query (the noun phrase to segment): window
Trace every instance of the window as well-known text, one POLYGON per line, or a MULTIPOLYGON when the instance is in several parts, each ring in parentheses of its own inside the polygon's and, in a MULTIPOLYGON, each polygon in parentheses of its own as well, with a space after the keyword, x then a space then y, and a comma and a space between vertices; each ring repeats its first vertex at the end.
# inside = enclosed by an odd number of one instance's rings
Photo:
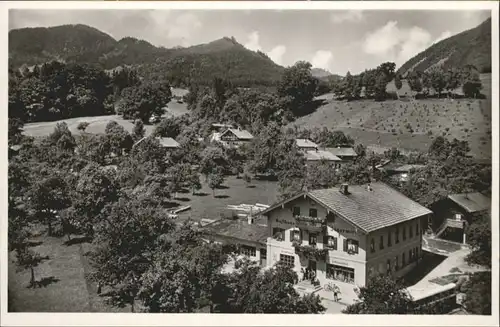
POLYGON ((413 236, 413 227, 411 224, 409 227, 409 238, 411 239, 413 236))
POLYGON ((309 245, 314 246, 317 244, 317 235, 312 233, 310 233, 309 236, 309 245))
POLYGON ((403 232, 402 230, 403 234, 402 232, 403 241, 407 240, 406 239, 406 227, 407 226, 403 227, 403 232))
POLYGON ((394 259, 395 265, 395 270, 398 271, 399 269, 399 260, 397 254, 394 259))
POLYGON ((295 266, 295 262, 294 262, 295 257, 293 256, 282 254, 280 254, 280 262, 281 262, 285 265, 293 268, 295 266))
POLYGON ((300 216, 300 207, 293 207, 293 215, 294 217, 299 216, 300 216))
POLYGON ((302 232, 300 230, 294 229, 295 230, 290 230, 290 241, 295 241, 300 242, 302 239, 302 232))
POLYGON ((337 250, 337 238, 332 236, 325 236, 324 238, 324 242, 323 242, 325 247, 330 249, 337 250))
POLYGON ((243 245, 241 247, 241 254, 246 255, 244 256, 255 257, 256 255, 256 248, 254 247, 243 245))
POLYGON ((420 235, 419 230, 419 225, 417 221, 416 226, 416 236, 419 236, 420 235))
POLYGON ((359 243, 357 240, 347 239, 345 240, 344 241, 344 252, 346 252, 356 254, 358 253, 359 243))
POLYGON ((384 249, 384 244, 383 235, 381 235, 380 238, 379 248, 380 250, 384 249))
POLYGON ((309 216, 312 217, 317 217, 317 209, 313 208, 310 208, 309 211, 309 216))
POLYGON ((266 260, 267 258, 267 250, 265 249, 260 249, 260 259, 262 260, 266 260))
POLYGON ((374 253, 375 251, 375 241, 373 237, 371 240, 370 247, 371 253, 374 253))
POLYGON ((399 242, 399 227, 397 227, 395 231, 395 243, 398 244, 399 242))
POLYGON ((418 247, 416 247, 415 250, 415 260, 418 260, 418 247))
POLYGON ((386 267, 387 271, 387 273, 390 273, 391 271, 391 260, 389 259, 387 259, 386 267))
POLYGON ((285 237, 285 230, 281 228, 273 228, 273 238, 279 241, 284 241, 285 237))
POLYGON ((382 262, 380 263, 379 264, 378 270, 380 274, 383 274, 384 272, 384 266, 382 262))
POLYGON ((354 269, 352 268, 341 266, 329 264, 327 264, 326 278, 328 279, 337 280, 343 282, 354 284, 355 274, 354 269))
POLYGON ((392 246, 392 236, 391 231, 389 231, 388 236, 387 243, 388 247, 392 246))
POLYGON ((409 252, 409 261, 410 263, 413 262, 413 249, 410 249, 409 252))
POLYGON ((403 268, 406 264, 406 262, 405 253, 402 253, 402 266, 403 268))

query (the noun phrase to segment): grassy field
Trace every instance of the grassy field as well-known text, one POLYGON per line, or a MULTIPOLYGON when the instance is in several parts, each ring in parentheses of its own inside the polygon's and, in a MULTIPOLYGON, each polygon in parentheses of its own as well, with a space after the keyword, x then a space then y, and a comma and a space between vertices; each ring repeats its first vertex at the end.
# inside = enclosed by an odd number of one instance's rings
MULTIPOLYGON (((439 135, 443 135, 450 139, 467 140, 474 155, 481 158, 491 158, 491 75, 488 83, 488 75, 483 75, 483 93, 489 98, 480 100, 462 99, 430 99, 409 101, 410 99, 379 102, 368 100, 363 100, 347 102, 333 100, 332 95, 323 95, 326 103, 311 114, 300 118, 292 124, 308 128, 325 127, 343 131, 351 136, 358 142, 367 145, 390 147, 394 146, 410 150, 427 150, 433 139, 439 135)), ((404 87, 400 92, 404 95, 404 87)))
MULTIPOLYGON (((95 285, 86 279, 86 274, 90 271, 88 260, 84 253, 90 250, 90 244, 86 243, 68 245, 64 244, 66 238, 49 237, 44 235, 32 239, 40 244, 32 248, 43 257, 48 256, 35 270, 35 279, 42 282, 43 286, 39 288, 28 288, 30 276, 29 270, 17 271, 13 253, 9 257, 10 261, 8 267, 8 306, 10 312, 128 312, 129 308, 118 308, 107 305, 102 298, 97 295, 95 285)), ((39 231, 44 234, 44 230, 39 231)))
MULTIPOLYGON (((46 136, 52 133, 56 124, 60 122, 66 122, 70 130, 74 134, 78 136, 81 132, 76 128, 80 122, 88 122, 89 126, 87 127, 86 132, 93 133, 104 133, 105 127, 107 123, 113 120, 123 126, 127 131, 131 132, 134 125, 132 121, 124 120, 120 115, 109 115, 105 116, 81 117, 51 122, 30 123, 24 126, 24 134, 29 136, 38 137, 46 136)), ((181 104, 175 101, 171 101, 168 105, 167 115, 179 116, 187 113, 187 105, 183 103, 181 104)), ((145 125, 146 135, 148 135, 153 131, 154 125, 145 125)))
POLYGON ((203 182, 203 188, 194 195, 190 192, 186 193, 179 193, 176 201, 182 206, 187 205, 191 205, 191 210, 179 214, 179 219, 183 220, 190 218, 196 221, 203 219, 219 219, 222 215, 231 216, 232 212, 227 209, 227 205, 250 204, 258 203, 271 205, 276 202, 278 195, 278 187, 276 182, 255 180, 251 182, 251 187, 247 187, 246 183, 241 179, 237 179, 234 175, 226 178, 223 187, 215 190, 215 199, 211 189, 203 182))

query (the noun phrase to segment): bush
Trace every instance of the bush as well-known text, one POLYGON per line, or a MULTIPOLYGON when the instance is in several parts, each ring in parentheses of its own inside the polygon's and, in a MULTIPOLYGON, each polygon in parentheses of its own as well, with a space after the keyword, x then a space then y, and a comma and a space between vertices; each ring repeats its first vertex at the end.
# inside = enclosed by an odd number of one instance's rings
POLYGON ((77 129, 81 131, 85 131, 86 129, 89 125, 89 123, 87 122, 81 122, 77 125, 77 129))

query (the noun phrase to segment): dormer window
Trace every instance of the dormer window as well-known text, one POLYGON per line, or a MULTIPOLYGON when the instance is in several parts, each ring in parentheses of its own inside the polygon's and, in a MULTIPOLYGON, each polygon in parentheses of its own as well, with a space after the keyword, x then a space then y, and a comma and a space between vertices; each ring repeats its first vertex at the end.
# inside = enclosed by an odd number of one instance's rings
POLYGON ((309 216, 315 218, 317 217, 317 209, 313 208, 310 208, 309 211, 309 216))

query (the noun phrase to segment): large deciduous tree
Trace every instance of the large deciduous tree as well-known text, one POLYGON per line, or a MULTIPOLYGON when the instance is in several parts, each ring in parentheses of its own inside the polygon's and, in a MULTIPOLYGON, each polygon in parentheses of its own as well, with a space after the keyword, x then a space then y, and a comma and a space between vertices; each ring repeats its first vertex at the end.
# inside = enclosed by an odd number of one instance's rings
POLYGON ((297 116, 303 114, 303 110, 310 104, 313 99, 317 84, 317 79, 314 78, 311 73, 311 63, 300 61, 292 66, 285 69, 281 80, 278 86, 278 94, 282 97, 291 97, 292 101, 291 104, 292 112, 297 116))
POLYGON ((139 119, 146 123, 147 123, 152 115, 162 116, 164 112, 164 107, 171 99, 172 96, 169 85, 161 85, 157 83, 144 83, 137 86, 128 87, 122 90, 122 98, 117 105, 117 111, 126 119, 139 119))

